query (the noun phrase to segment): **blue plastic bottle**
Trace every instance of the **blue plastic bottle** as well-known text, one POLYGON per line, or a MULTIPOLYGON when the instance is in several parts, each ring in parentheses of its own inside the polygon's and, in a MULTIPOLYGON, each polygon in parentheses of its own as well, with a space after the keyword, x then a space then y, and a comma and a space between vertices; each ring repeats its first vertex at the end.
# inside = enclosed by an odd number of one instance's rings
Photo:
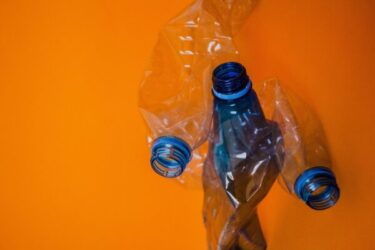
POLYGON ((256 212, 256 206, 265 197, 279 173, 279 165, 282 161, 282 142, 277 124, 266 119, 256 94, 252 89, 252 84, 243 66, 238 63, 230 62, 219 65, 213 73, 213 85, 214 103, 213 126, 210 136, 209 152, 203 174, 203 179, 205 194, 205 211, 204 216, 208 233, 208 239, 211 249, 265 249, 266 245, 256 212))

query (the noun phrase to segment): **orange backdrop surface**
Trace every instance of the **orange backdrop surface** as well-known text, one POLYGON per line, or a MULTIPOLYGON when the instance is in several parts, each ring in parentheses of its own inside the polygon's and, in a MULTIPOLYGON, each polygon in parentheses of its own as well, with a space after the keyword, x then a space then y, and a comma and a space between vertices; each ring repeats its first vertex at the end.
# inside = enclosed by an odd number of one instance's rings
MULTIPOLYGON (((147 249, 174 250, 206 250, 204 226, 201 219, 202 193, 198 190, 190 190, 173 181, 163 179, 154 174, 148 165, 149 153, 145 141, 146 129, 137 107, 137 89, 159 30, 163 24, 187 5, 189 1, 111 0, 43 1, 1 0, 0 5, 0 250, 31 249, 80 249, 143 250, 147 249)), ((276 184, 260 208, 261 219, 270 250, 375 249, 375 163, 375 117, 375 2, 371 0, 348 1, 318 0, 296 1, 260 0, 241 32, 239 46, 246 64, 255 82, 274 75, 309 102, 321 119, 327 132, 336 172, 343 196, 335 208, 322 212, 312 211, 301 202, 286 193, 276 184)))

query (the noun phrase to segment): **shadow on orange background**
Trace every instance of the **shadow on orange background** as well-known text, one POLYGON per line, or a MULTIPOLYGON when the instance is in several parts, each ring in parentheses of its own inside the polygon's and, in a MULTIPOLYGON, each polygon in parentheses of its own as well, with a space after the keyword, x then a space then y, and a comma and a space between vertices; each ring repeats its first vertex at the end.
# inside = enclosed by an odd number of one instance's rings
MULTIPOLYGON (((187 190, 175 182, 156 176, 149 167, 149 155, 145 140, 146 129, 137 109, 137 97, 138 85, 161 26, 188 4, 188 0, 178 1, 36 1, 0 1, 0 245, 0 249, 127 249, 196 250, 205 249, 205 234, 201 216, 202 192, 187 190)), ((374 249, 375 243, 375 205, 373 187, 375 176, 373 156, 375 148, 374 110, 375 106, 375 41, 374 18, 375 4, 372 0, 354 1, 294 1, 260 0, 239 36, 239 48, 252 77, 256 82, 274 75, 309 102, 321 118, 327 133, 338 179, 342 190, 342 198, 336 207, 323 212, 315 212, 283 191, 277 184, 260 207, 261 218, 270 250, 374 249)))

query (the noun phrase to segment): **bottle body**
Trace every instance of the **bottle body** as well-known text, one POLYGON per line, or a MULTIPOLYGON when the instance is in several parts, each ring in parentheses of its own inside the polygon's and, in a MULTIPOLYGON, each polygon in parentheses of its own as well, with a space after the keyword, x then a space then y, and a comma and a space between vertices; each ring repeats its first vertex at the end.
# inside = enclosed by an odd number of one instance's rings
MULTIPOLYGON (((265 249, 266 245, 256 213, 256 208, 258 204, 267 194, 278 175, 282 155, 278 154, 282 142, 277 124, 271 121, 266 120, 256 94, 251 88, 251 83, 248 78, 240 79, 244 69, 242 65, 227 63, 216 68, 224 71, 220 78, 238 82, 243 80, 242 87, 238 83, 234 92, 228 94, 231 90, 226 91, 216 87, 214 79, 214 101, 213 126, 209 138, 209 151, 203 173, 203 179, 205 195, 204 211, 209 243, 212 249, 248 249, 265 249), (218 90, 222 95, 217 95, 218 90)), ((227 84, 223 82, 221 86, 227 84)))
POLYGON ((285 90, 281 90, 280 85, 273 86, 275 101, 273 115, 272 119, 278 123, 283 136, 284 146, 284 162, 281 169, 281 174, 286 185, 290 192, 293 193, 310 207, 316 210, 323 210, 332 207, 338 200, 340 195, 340 191, 334 174, 331 168, 331 162, 323 127, 319 120, 311 109, 302 101, 292 93, 285 90))

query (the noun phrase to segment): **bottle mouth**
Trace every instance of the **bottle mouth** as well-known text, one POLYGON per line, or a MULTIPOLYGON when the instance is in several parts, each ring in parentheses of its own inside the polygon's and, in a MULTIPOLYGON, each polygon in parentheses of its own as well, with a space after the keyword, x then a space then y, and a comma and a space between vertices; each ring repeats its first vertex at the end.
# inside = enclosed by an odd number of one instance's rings
POLYGON ((180 176, 183 172, 189 162, 191 158, 191 148, 186 142, 179 138, 171 136, 166 136, 157 138, 153 143, 152 148, 151 165, 154 171, 158 174, 164 177, 170 178, 174 178, 180 176))
POLYGON ((332 171, 325 167, 315 167, 307 170, 300 175, 296 181, 295 186, 295 191, 298 197, 304 201, 308 206, 316 210, 322 210, 330 208, 336 204, 340 196, 340 191, 336 181, 336 179, 332 171))
POLYGON ((227 100, 231 100, 239 98, 246 94, 251 88, 252 83, 250 79, 247 74, 245 67, 241 64, 236 62, 228 62, 222 64, 215 68, 212 78, 213 84, 212 91, 215 96, 221 99, 227 100))

